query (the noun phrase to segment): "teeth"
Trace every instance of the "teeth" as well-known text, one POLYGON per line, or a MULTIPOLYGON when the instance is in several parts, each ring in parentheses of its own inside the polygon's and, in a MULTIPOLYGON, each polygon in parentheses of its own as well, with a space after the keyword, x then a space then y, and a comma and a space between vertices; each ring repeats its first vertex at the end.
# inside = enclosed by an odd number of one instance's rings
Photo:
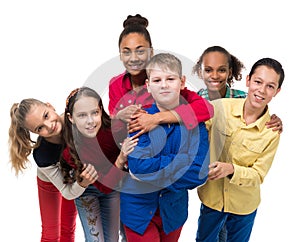
POLYGON ((264 100, 264 98, 259 96, 255 95, 256 98, 262 100, 264 100))

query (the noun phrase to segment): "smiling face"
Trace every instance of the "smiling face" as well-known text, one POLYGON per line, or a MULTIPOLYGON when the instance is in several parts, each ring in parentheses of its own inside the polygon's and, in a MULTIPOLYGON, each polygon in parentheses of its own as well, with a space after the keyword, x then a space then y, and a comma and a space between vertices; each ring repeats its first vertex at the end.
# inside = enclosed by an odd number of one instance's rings
POLYGON ((185 78, 184 76, 180 78, 177 72, 175 72, 169 69, 163 70, 157 65, 152 68, 150 73, 149 78, 146 82, 149 91, 152 95, 160 111, 170 110, 173 109, 179 105, 180 90, 184 88, 185 84, 185 78))
POLYGON ((73 111, 72 115, 68 114, 68 117, 71 123, 75 125, 80 133, 84 136, 88 138, 92 138, 96 136, 102 124, 101 120, 102 112, 100 108, 99 107, 98 101, 96 98, 92 97, 81 96, 76 102, 74 105, 73 111))
POLYGON ((142 34, 136 33, 130 33, 122 39, 119 49, 120 49, 120 58, 127 71, 133 76, 138 75, 144 70, 147 62, 153 54, 152 48, 150 48, 150 44, 145 38, 142 34))
POLYGON ((279 84, 279 74, 276 73, 272 68, 262 65, 258 67, 257 67, 251 78, 247 75, 246 84, 248 88, 248 96, 247 100, 249 104, 253 107, 260 109, 264 109, 268 103, 272 100, 273 96, 274 98, 280 90, 280 88, 278 88, 279 84))
POLYGON ((25 122, 25 126, 29 131, 45 138, 51 138, 49 137, 59 136, 62 130, 62 119, 55 111, 53 107, 49 104, 37 104, 32 106, 30 110, 26 116, 25 122))
POLYGON ((226 55, 222 53, 217 51, 213 51, 208 53, 203 56, 203 60, 202 62, 201 69, 199 69, 198 74, 205 84, 206 85, 209 92, 216 92, 225 93, 226 91, 226 85, 228 77, 231 75, 231 70, 229 67, 228 59, 227 59, 226 55))

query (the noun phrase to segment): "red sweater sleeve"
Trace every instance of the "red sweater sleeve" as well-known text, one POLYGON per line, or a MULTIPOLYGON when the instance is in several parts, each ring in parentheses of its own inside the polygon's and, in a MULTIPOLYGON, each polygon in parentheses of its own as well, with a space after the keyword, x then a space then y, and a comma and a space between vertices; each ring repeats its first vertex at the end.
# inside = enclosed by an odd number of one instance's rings
POLYGON ((94 164, 98 172, 98 177, 97 181, 102 184, 102 185, 111 189, 115 189, 118 187, 119 183, 122 179, 126 173, 118 168, 114 165, 117 158, 120 152, 120 150, 116 142, 119 142, 119 137, 114 137, 111 129, 100 129, 97 135, 97 139, 102 153, 103 151, 103 157, 100 159, 98 159, 99 164, 94 164))
POLYGON ((113 77, 110 81, 109 88, 109 102, 108 109, 111 116, 114 116, 116 114, 116 110, 115 109, 116 105, 121 98, 122 98, 122 94, 120 90, 119 83, 118 79, 114 78, 113 77))
POLYGON ((189 103, 187 104, 182 104, 175 109, 176 112, 180 117, 187 129, 192 129, 196 127, 200 122, 204 122, 208 120, 213 117, 214 113, 214 110, 212 105, 205 99, 200 96, 195 92, 187 89, 188 88, 184 88, 181 92, 182 97, 189 103))

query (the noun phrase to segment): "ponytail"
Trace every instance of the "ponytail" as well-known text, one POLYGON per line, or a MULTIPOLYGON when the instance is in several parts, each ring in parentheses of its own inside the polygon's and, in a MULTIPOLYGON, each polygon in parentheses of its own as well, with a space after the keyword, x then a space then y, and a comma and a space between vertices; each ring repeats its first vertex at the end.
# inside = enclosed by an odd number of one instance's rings
POLYGON ((37 143, 31 139, 30 132, 24 125, 27 113, 30 111, 32 105, 41 104, 45 104, 39 100, 33 99, 25 99, 20 103, 14 103, 10 110, 11 124, 9 130, 9 151, 10 161, 15 172, 17 176, 22 170, 26 169, 29 162, 28 156, 29 156, 34 148, 37 147, 37 143))

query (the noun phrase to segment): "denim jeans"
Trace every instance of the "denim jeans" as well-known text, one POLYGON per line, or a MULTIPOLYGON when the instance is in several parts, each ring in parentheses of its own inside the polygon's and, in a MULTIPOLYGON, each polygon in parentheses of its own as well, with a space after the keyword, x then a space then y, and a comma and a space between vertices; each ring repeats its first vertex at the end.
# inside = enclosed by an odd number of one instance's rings
POLYGON ((226 225, 224 224, 221 229, 218 236, 218 242, 226 242, 227 240, 227 234, 226 225))
POLYGON ((201 203, 200 214, 198 221, 198 228, 196 238, 196 242, 214 242, 218 241, 218 237, 222 228, 226 223, 227 237, 227 242, 248 242, 249 240, 257 210, 247 215, 239 215, 230 213, 222 212, 212 209, 202 204, 201 203))
POLYGON ((120 214, 120 199, 119 192, 114 191, 108 194, 103 193, 94 186, 90 185, 80 197, 75 199, 75 201, 78 212, 83 228, 86 242, 115 242, 119 240, 120 214))

